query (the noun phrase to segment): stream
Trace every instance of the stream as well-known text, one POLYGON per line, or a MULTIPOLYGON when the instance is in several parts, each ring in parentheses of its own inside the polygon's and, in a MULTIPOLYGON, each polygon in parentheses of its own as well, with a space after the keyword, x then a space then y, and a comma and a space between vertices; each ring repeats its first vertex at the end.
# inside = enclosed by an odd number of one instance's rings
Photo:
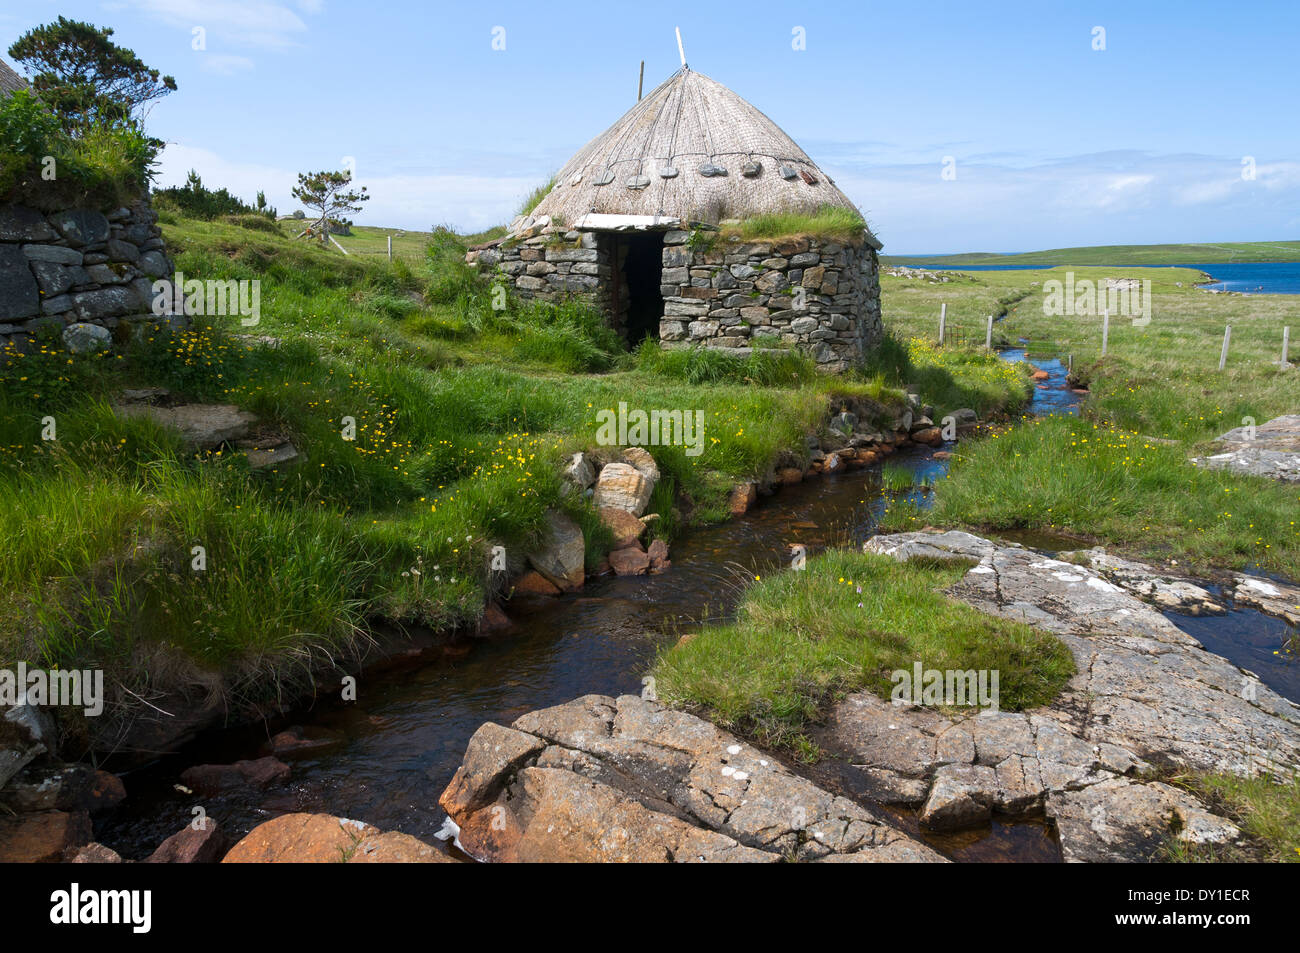
MULTIPOLYGON (((460 763, 470 736, 485 720, 508 724, 520 715, 585 694, 641 693, 641 678, 658 651, 698 625, 727 619, 748 579, 788 565, 787 547, 802 543, 810 555, 830 545, 862 544, 892 496, 881 487, 881 467, 815 478, 763 499, 749 513, 725 524, 686 532, 671 547, 672 568, 658 576, 590 578, 584 589, 521 611, 507 606, 516 627, 494 637, 458 640, 426 650, 396 666, 358 677, 358 701, 346 703, 318 698, 314 704, 254 726, 209 731, 180 750, 123 776, 130 797, 114 812, 96 823, 95 837, 127 858, 141 859, 191 821, 198 798, 176 788, 178 776, 187 766, 260 757, 268 737, 293 724, 335 743, 288 758, 293 776, 283 788, 201 799, 203 808, 230 837, 287 811, 321 812, 362 820, 384 830, 399 830, 433 844, 445 816, 436 802, 460 763)), ((918 832, 914 811, 887 810, 894 822, 956 860, 1057 861, 1060 856, 1052 833, 1042 821, 1001 822, 953 836, 918 832)), ((1050 376, 1036 387, 1032 413, 1077 413, 1079 397, 1065 386, 1065 368, 1056 360, 1033 361, 1050 376)), ((1256 670, 1261 646, 1277 637, 1235 618, 1225 646, 1194 632, 1216 651, 1236 660, 1232 647, 1241 642, 1256 670), (1256 634, 1237 639, 1242 628, 1256 634)), ((927 447, 891 455, 890 464, 911 469, 917 484, 942 477, 948 466, 927 447)), ((835 761, 802 772, 824 786, 855 797, 852 769, 835 761)), ((1016 538, 1022 543, 1051 550, 1070 548, 1060 538, 1016 538)), ((919 488, 897 496, 925 499, 931 490, 919 488)), ((1024 359, 1024 350, 1003 352, 1008 360, 1024 359)), ((1196 619, 1198 628, 1215 620, 1196 619)))

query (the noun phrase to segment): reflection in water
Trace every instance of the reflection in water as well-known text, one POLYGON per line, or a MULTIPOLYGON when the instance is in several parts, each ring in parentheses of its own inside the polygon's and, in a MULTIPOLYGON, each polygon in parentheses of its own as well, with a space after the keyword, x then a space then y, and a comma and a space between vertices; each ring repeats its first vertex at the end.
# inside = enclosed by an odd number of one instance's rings
POLYGON ((1162 614, 1184 632, 1196 639, 1208 650, 1257 675, 1264 684, 1290 700, 1300 702, 1300 661, 1295 654, 1300 642, 1300 630, 1281 619, 1266 615, 1254 609, 1232 607, 1226 615, 1193 616, 1167 611, 1162 614))

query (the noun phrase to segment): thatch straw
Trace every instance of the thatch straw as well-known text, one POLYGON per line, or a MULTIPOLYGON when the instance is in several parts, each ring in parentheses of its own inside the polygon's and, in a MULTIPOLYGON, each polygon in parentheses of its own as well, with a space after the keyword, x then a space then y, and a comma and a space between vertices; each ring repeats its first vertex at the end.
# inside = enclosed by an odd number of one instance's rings
POLYGON ((0 99, 5 98, 20 89, 26 88, 28 83, 2 60, 0 60, 0 99))
POLYGON ((607 130, 583 147, 557 174, 555 187, 533 211, 534 216, 548 215, 570 224, 589 212, 626 215, 660 215, 715 224, 724 219, 741 219, 772 213, 815 213, 825 205, 859 211, 816 165, 771 119, 726 87, 697 72, 683 68, 650 93, 607 130), (705 174, 711 166, 725 170, 725 174, 705 174), (676 168, 676 176, 663 177, 662 170, 676 168))

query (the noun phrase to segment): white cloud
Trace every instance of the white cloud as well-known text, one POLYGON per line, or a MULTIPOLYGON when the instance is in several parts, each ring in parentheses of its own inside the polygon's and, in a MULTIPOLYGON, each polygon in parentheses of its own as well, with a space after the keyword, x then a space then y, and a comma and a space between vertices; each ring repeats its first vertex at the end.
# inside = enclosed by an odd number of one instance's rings
MULTIPOLYGON (((233 46, 247 46, 276 50, 296 45, 308 28, 302 18, 288 6, 268 0, 137 0, 140 11, 154 16, 171 25, 189 30, 201 26, 211 35, 233 46)), ((300 8, 309 13, 319 12, 320 3, 299 3, 300 8)))

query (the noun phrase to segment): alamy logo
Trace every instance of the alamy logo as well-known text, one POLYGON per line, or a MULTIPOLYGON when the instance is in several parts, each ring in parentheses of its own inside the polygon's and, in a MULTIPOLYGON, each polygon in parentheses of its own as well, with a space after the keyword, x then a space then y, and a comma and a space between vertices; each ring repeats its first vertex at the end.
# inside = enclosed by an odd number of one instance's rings
POLYGON ((1105 279, 1105 284, 1087 278, 1076 280, 1073 272, 1067 272, 1065 280, 1051 279, 1043 283, 1044 300, 1042 313, 1046 316, 1095 316, 1106 310, 1111 316, 1131 317, 1133 326, 1146 326, 1151 321, 1151 280, 1131 278, 1105 279))
POLYGON ((177 272, 172 279, 158 279, 151 284, 153 293, 152 310, 157 317, 169 314, 184 314, 190 316, 240 316, 242 325, 248 327, 257 325, 260 321, 260 280, 215 280, 186 279, 183 272, 177 272))
POLYGON ((902 669, 892 671, 890 680, 894 683, 890 701, 897 706, 976 706, 990 713, 999 711, 999 670, 947 670, 925 669, 919 660, 911 672, 902 669))
POLYGON ((150 933, 152 897, 150 890, 82 890, 75 881, 68 890, 56 890, 51 895, 50 923, 57 925, 78 925, 129 924, 135 934, 150 933))
POLYGON ((702 410, 653 410, 648 412, 638 409, 628 410, 627 402, 619 402, 617 414, 612 410, 601 410, 596 415, 598 426, 596 440, 598 444, 608 446, 661 446, 678 445, 686 447, 685 456, 700 456, 704 447, 704 415, 702 410))
POLYGON ((20 705, 81 707, 87 716, 94 717, 103 713, 104 698, 102 670, 60 670, 28 669, 26 662, 19 662, 16 670, 0 669, 0 707, 15 707, 20 705))

